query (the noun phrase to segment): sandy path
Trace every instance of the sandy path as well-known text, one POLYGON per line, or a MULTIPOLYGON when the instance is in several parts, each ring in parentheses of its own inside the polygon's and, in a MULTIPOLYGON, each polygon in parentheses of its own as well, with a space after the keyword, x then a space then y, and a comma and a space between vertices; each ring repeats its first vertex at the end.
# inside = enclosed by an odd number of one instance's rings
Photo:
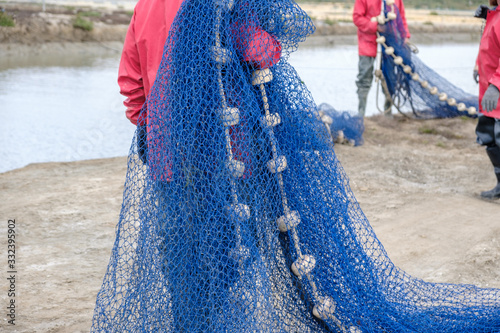
MULTIPOLYGON (((336 151, 350 179, 351 185, 365 213, 394 262, 409 273, 429 281, 471 283, 486 287, 500 287, 500 201, 486 202, 477 198, 477 192, 493 186, 494 176, 483 149, 474 143, 474 120, 457 119, 425 121, 408 121, 400 117, 390 120, 373 116, 366 120, 365 144, 361 147, 337 146, 336 151), (421 134, 422 128, 431 129, 434 134, 421 134)), ((15 218, 17 236, 16 327, 9 326, 2 315, 1 332, 87 332, 90 326, 94 302, 104 274, 114 239, 114 228, 118 218, 126 169, 126 158, 116 158, 70 163, 36 164, 0 175, 0 215, 4 221, 0 232, 1 246, 5 257, 7 220, 15 218)), ((5 307, 8 303, 6 278, 1 278, 0 306, 5 307)), ((2 271, 7 272, 6 261, 2 260, 2 271)))

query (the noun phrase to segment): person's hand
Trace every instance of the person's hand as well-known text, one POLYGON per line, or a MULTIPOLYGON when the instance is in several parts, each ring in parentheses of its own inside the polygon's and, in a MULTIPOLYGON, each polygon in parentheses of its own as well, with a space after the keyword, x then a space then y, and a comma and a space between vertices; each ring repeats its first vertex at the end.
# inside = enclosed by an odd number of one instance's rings
POLYGON ((478 81, 479 79, 478 69, 474 68, 473 73, 473 78, 476 83, 480 82, 478 81))
POLYGON ((475 12, 474 17, 486 19, 488 10, 489 10, 489 7, 485 5, 479 5, 475 12))
POLYGON ((145 125, 138 125, 137 128, 137 149, 139 157, 144 164, 147 164, 147 153, 148 149, 147 144, 147 125, 143 124, 145 125))
POLYGON ((498 98, 499 100, 500 94, 499 90, 495 85, 491 84, 490 84, 487 89, 483 97, 481 105, 484 111, 489 112, 493 111, 497 108, 498 98))

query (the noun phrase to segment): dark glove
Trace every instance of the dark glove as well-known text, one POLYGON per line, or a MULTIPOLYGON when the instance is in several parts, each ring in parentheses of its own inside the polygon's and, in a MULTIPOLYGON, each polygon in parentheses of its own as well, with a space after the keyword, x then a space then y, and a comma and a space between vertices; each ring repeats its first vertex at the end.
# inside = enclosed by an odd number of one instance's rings
POLYGON ((137 148, 138 154, 142 162, 145 164, 147 163, 147 125, 138 125, 137 128, 137 148))
POLYGON ((474 17, 486 19, 489 8, 488 6, 484 5, 479 5, 475 12, 474 17))
POLYGON ((484 111, 489 112, 490 112, 496 109, 497 107, 498 100, 500 96, 500 93, 498 88, 492 84, 490 84, 487 89, 483 97, 481 105, 484 111))
POLYGON ((479 70, 475 69, 473 71, 473 78, 476 83, 478 83, 479 77, 478 71, 479 70))

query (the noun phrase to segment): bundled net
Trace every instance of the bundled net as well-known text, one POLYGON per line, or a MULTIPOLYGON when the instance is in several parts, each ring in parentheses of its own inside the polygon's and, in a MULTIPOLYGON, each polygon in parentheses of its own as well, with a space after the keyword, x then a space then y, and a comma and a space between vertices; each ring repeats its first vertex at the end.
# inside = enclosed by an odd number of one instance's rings
POLYGON ((382 64, 381 69, 387 86, 384 90, 385 95, 390 95, 395 106, 401 113, 412 113, 419 118, 442 118, 462 116, 477 117, 478 97, 468 93, 455 86, 426 65, 414 54, 405 42, 406 34, 398 8, 395 4, 389 6, 384 2, 384 14, 376 18, 381 23, 385 23, 385 31, 381 32, 376 41, 382 45, 382 64))
POLYGON ((346 143, 355 146, 363 145, 364 139, 363 141, 364 124, 363 117, 348 111, 338 111, 332 106, 326 103, 323 103, 318 106, 318 113, 327 130, 330 134, 333 142, 340 143, 346 143))
POLYGON ((122 208, 110 261, 96 304, 92 332, 500 332, 500 290, 481 289, 471 285, 433 284, 411 277, 391 262, 351 192, 348 179, 336 157, 328 131, 318 129, 318 112, 309 92, 287 60, 290 52, 314 29, 307 15, 291 0, 270 1, 256 0, 229 1, 185 0, 171 29, 155 84, 143 113, 148 125, 138 127, 130 152, 122 208))

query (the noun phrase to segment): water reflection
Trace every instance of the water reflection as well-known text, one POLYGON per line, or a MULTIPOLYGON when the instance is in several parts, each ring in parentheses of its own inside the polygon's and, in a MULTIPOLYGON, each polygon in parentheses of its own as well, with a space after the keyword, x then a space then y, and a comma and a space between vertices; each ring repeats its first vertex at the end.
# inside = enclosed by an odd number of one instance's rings
POLYGON ((23 166, 32 162, 66 161, 126 155, 134 128, 123 116, 122 98, 118 91, 116 80, 118 56, 104 58, 73 59, 73 63, 65 57, 58 66, 45 64, 26 67, 22 61, 12 68, 0 71, 0 115, 2 119, 0 126, 0 135, 2 143, 0 147, 0 172, 23 166))
MULTIPOLYGON (((292 55, 290 61, 310 90, 316 103, 319 104, 325 102, 340 110, 357 111, 357 98, 355 81, 358 70, 358 55, 357 46, 342 46, 334 48, 319 48, 303 49, 292 55)), ((428 45, 420 46, 417 56, 425 63, 446 79, 467 92, 477 95, 478 87, 471 77, 478 49, 478 45, 474 43, 462 44, 428 45)), ((377 85, 373 84, 369 94, 366 112, 367 116, 379 114, 376 102, 377 85)), ((380 90, 379 105, 382 109, 384 100, 380 90)))
MULTIPOLYGON (((0 140, 0 173, 35 162, 67 161, 127 155, 134 129, 124 115, 123 98, 119 93, 116 82, 119 54, 102 57, 93 57, 84 54, 68 57, 32 57, 0 59, 0 140)), ((353 45, 323 48, 304 48, 292 55, 290 61, 310 90, 317 104, 325 102, 340 110, 357 110, 357 101, 355 81, 358 60, 357 47, 353 45)), ((457 44, 453 45, 426 45, 421 47, 419 56, 424 62, 446 78, 469 93, 477 94, 477 86, 472 79, 472 70, 477 52, 477 44, 457 44)), ((375 98, 376 90, 373 86, 369 96, 367 115, 376 114, 375 98)))

